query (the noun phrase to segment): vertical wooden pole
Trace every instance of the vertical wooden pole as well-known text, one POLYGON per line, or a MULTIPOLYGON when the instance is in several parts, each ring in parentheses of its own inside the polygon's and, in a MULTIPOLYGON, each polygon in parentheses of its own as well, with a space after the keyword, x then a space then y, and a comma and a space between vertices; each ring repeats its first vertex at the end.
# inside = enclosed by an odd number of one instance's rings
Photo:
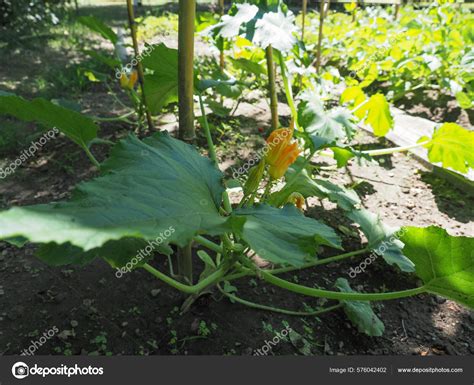
POLYGON ((135 57, 137 61, 137 66, 138 79, 140 84, 142 96, 142 102, 145 112, 149 130, 153 132, 154 127, 150 112, 149 111, 146 99, 144 88, 144 77, 143 68, 140 60, 138 60, 140 55, 136 33, 136 27, 134 14, 133 5, 131 0, 127 0, 127 4, 128 18, 134 52, 135 57))
MULTIPOLYGON (((193 64, 194 54, 194 29, 196 6, 195 0, 179 0, 178 50, 178 94, 179 116, 179 138, 186 141, 191 141, 195 139, 194 115, 194 104, 193 100, 194 90, 194 68, 193 64)), ((186 246, 178 249, 178 273, 187 284, 192 284, 193 278, 192 249, 192 242, 186 246)))
POLYGON ((273 56, 273 49, 271 45, 266 48, 266 57, 268 77, 268 86, 270 102, 271 118, 271 127, 272 131, 278 129, 279 125, 278 114, 278 105, 276 87, 276 83, 275 68, 273 56))
POLYGON ((196 5, 195 0, 179 0, 179 14, 178 37, 178 66, 179 82, 178 86, 179 112, 179 137, 184 140, 190 141, 195 138, 193 93, 194 93, 194 69, 193 65, 194 51, 194 31, 195 13, 196 5))
MULTIPOLYGON (((224 48, 223 46, 222 49, 220 51, 219 62, 221 71, 223 71, 225 67, 224 48)), ((225 8, 224 1, 225 0, 219 0, 219 11, 221 18, 224 14, 225 8)))
POLYGON ((307 10, 307 1, 309 0, 303 0, 302 7, 302 26, 301 39, 304 43, 305 26, 305 22, 307 10))
POLYGON ((325 0, 321 0, 320 3, 320 12, 319 33, 318 38, 317 53, 316 70, 318 74, 320 72, 321 60, 321 51, 322 45, 323 31, 323 27, 325 11, 325 0))

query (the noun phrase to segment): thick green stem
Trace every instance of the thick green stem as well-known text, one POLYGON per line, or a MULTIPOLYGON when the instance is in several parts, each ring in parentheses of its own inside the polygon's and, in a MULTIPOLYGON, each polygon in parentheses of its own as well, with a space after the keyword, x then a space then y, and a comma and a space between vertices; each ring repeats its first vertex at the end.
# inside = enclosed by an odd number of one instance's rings
POLYGON ((209 156, 209 157, 217 166, 217 158, 214 145, 211 134, 204 105, 203 100, 201 93, 198 94, 198 95, 201 112, 201 113, 203 120, 203 126, 208 146, 209 156))
POLYGON ((178 273, 184 280, 190 284, 192 284, 193 280, 193 272, 192 249, 192 242, 187 245, 183 247, 178 248, 177 261, 178 269, 178 273))
POLYGON ((216 252, 217 253, 222 254, 223 252, 223 247, 199 235, 193 238, 194 240, 195 241, 205 247, 216 252))
POLYGON ((325 0, 321 0, 320 3, 320 12, 319 29, 318 38, 317 49, 316 70, 319 75, 321 63, 321 51, 322 47, 323 31, 323 27, 325 12, 325 0))
POLYGON ((100 168, 100 164, 91 152, 89 148, 85 145, 81 148, 83 148, 86 154, 94 165, 98 168, 100 168))
POLYGON ((287 73, 286 65, 282 53, 278 50, 278 57, 280 65, 284 86, 285 93, 287 100, 288 105, 290 109, 294 124, 299 129, 298 123, 298 119, 297 110, 295 106, 294 100, 292 92, 291 83, 287 73))
POLYGON ((207 287, 220 281, 225 273, 225 269, 219 269, 195 285, 187 285, 179 282, 171 278, 165 274, 154 268, 148 264, 144 264, 143 268, 150 273, 167 284, 176 289, 189 294, 193 294, 197 293, 201 291, 207 287))
POLYGON ((132 0, 127 0, 127 4, 128 18, 131 35, 135 57, 137 60, 137 69, 138 77, 141 89, 141 93, 142 103, 144 108, 149 130, 152 131, 154 130, 153 122, 148 107, 145 93, 144 88, 144 77, 143 68, 140 60, 137 59, 141 56, 140 55, 136 33, 136 26, 133 7, 132 0))
POLYGON ((391 148, 374 150, 362 151, 363 154, 366 154, 370 156, 379 156, 386 155, 398 152, 403 152, 408 151, 415 148, 421 147, 429 143, 430 141, 431 140, 427 140, 416 144, 391 148))
POLYGON ((98 117, 94 116, 90 117, 94 120, 99 121, 126 121, 128 120, 124 119, 134 114, 135 112, 136 111, 131 111, 123 115, 116 117, 98 117))
POLYGON ((310 312, 295 311, 271 306, 258 304, 241 298, 233 294, 224 291, 218 283, 217 287, 220 292, 227 297, 234 301, 246 306, 253 308, 262 310, 275 312, 288 315, 301 316, 316 316, 328 312, 335 310, 343 306, 342 304, 338 304, 330 307, 310 312))
POLYGON ((190 141, 195 138, 193 95, 194 89, 194 69, 193 65, 194 53, 194 34, 195 12, 196 7, 195 0, 179 0, 178 53, 178 69, 179 79, 178 83, 179 123, 179 137, 184 140, 190 141))
POLYGON ((341 260, 367 253, 369 251, 368 247, 360 250, 350 252, 326 258, 307 263, 301 266, 295 267, 294 266, 282 268, 274 269, 267 272, 274 274, 280 274, 290 272, 297 270, 308 268, 316 266, 330 263, 337 262, 341 260))
POLYGON ((268 77, 268 86, 270 102, 271 118, 271 125, 272 131, 278 129, 279 125, 278 114, 278 104, 276 86, 276 78, 274 62, 273 55, 273 49, 270 44, 266 49, 266 57, 268 77))
POLYGON ((402 298, 412 296, 426 292, 425 286, 401 291, 382 293, 351 293, 312 288, 305 286, 293 283, 277 277, 262 270, 258 270, 257 274, 261 276, 265 281, 281 288, 300 294, 313 297, 339 300, 362 301, 378 301, 402 298))

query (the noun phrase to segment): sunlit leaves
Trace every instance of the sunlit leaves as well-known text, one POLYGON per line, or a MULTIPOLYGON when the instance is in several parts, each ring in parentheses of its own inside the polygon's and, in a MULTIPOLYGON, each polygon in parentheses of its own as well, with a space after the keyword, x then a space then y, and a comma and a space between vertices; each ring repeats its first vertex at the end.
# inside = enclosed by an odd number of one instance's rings
POLYGON ((461 91, 455 94, 456 100, 457 100, 460 107, 464 109, 468 109, 474 106, 474 102, 473 98, 469 97, 470 96, 466 93, 461 91))
POLYGON ((474 309, 474 238, 464 237, 455 237, 450 235, 443 229, 432 226, 425 228, 407 227, 403 229, 404 235, 400 238, 405 244, 403 251, 415 265, 416 273, 423 281, 427 291, 452 299, 474 309))
POLYGON ((262 48, 266 48, 270 45, 274 48, 284 52, 286 51, 290 51, 296 42, 296 38, 293 34, 296 30, 296 26, 294 22, 294 16, 291 12, 285 14, 280 11, 278 12, 273 12, 265 13, 261 19, 257 20, 255 33, 253 39, 254 43, 262 48))
POLYGON ((365 122, 371 126, 376 136, 385 136, 388 132, 394 125, 393 118, 390 112, 390 107, 385 97, 381 94, 377 94, 370 97, 369 102, 362 108, 368 111, 367 116, 365 122))
POLYGON ((352 111, 354 115, 361 119, 365 118, 365 122, 371 126, 376 136, 385 136, 390 129, 393 128, 394 122, 390 110, 390 106, 385 97, 381 94, 376 94, 372 96, 367 100, 365 95, 361 88, 356 86, 354 86, 346 89, 341 96, 341 103, 348 102, 354 107, 352 111))
POLYGON ((243 4, 236 4, 237 12, 233 15, 224 15, 221 21, 212 28, 219 29, 219 33, 221 37, 227 38, 231 38, 235 37, 240 34, 242 25, 248 22, 254 18, 258 11, 258 7, 255 5, 245 3, 243 4))
POLYGON ((221 37, 227 39, 245 36, 247 40, 251 41, 259 47, 265 48, 270 45, 281 51, 290 51, 296 42, 294 34, 297 30, 294 20, 294 16, 287 8, 282 6, 277 2, 272 5, 263 3, 258 6, 246 3, 240 4, 236 4, 235 8, 231 8, 231 14, 222 16, 221 22, 209 29, 221 37))
POLYGON ((465 129, 455 123, 445 123, 434 131, 432 138, 424 137, 420 138, 418 142, 430 141, 423 146, 428 149, 428 157, 431 162, 436 163, 440 162, 444 168, 450 168, 466 174, 469 168, 474 168, 474 132, 465 129))
POLYGON ((310 139, 314 150, 333 145, 343 145, 343 143, 351 139, 354 134, 356 129, 355 125, 351 122, 352 116, 344 108, 335 108, 328 111, 324 110, 318 98, 313 94, 309 94, 298 106, 298 122, 304 129, 310 139))

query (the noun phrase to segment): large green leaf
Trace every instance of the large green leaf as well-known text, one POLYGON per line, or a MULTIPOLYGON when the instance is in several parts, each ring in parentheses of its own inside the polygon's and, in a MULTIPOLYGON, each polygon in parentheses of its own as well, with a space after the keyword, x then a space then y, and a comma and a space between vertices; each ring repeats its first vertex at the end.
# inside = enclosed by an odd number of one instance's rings
POLYGON ((144 67, 148 69, 153 70, 155 74, 159 74, 163 76, 177 79, 178 75, 178 51, 179 50, 167 47, 164 43, 153 45, 147 45, 145 51, 143 51, 148 53, 143 56, 142 63, 144 67))
POLYGON ((149 75, 145 75, 144 88, 148 106, 152 115, 158 115, 164 107, 169 104, 178 101, 178 83, 177 79, 169 78, 165 76, 151 74, 149 75))
POLYGON ((145 75, 144 89, 150 111, 154 115, 158 114, 168 104, 178 101, 178 50, 166 47, 163 43, 147 47, 148 53, 142 60, 144 67, 154 72, 150 74, 145 75))
POLYGON ((463 128, 455 123, 443 123, 434 133, 431 139, 424 137, 420 138, 419 142, 429 141, 425 146, 428 150, 428 157, 430 161, 434 163, 441 162, 443 167, 448 167, 466 174, 469 168, 474 168, 474 132, 463 128))
POLYGON ((1 93, 0 96, 0 114, 8 114, 25 121, 36 121, 50 128, 55 127, 80 146, 85 147, 92 139, 96 138, 98 129, 97 125, 89 118, 75 111, 59 106, 41 98, 37 98, 29 101, 15 95, 1 93))
MULTIPOLYGON (((357 326, 358 330, 370 336, 382 336, 385 329, 384 324, 374 312, 369 302, 365 301, 344 301, 346 300, 340 302, 344 305, 344 311, 353 324, 357 326)), ((342 278, 337 278, 335 285, 340 291, 348 293, 354 293, 346 279, 342 278)))
POLYGON ((457 237, 449 235, 443 228, 433 226, 425 228, 407 227, 402 228, 403 232, 401 239, 405 245, 403 252, 415 264, 416 274, 424 281, 424 286, 429 292, 449 298, 468 306, 474 309, 474 238, 461 236, 457 237))
POLYGON ((396 228, 392 228, 384 224, 378 215, 370 212, 364 209, 350 211, 347 215, 350 219, 359 224, 362 231, 366 236, 368 240, 368 247, 378 254, 382 256, 387 263, 391 265, 397 265, 402 271, 409 272, 414 272, 414 264, 403 254, 402 249, 403 245, 397 236, 398 233, 396 228))
POLYGON ((104 175, 90 182, 81 183, 74 192, 72 198, 69 202, 14 208, 0 213, 0 240, 19 236, 24 237, 35 243, 69 243, 86 251, 100 247, 109 241, 130 238, 154 239, 171 226, 175 229, 167 241, 184 247, 198 232, 219 233, 226 222, 225 218, 219 215, 218 209, 224 189, 222 185, 222 174, 209 159, 202 157, 193 147, 162 133, 141 141, 132 136, 118 143, 113 149, 110 157, 101 167, 104 175))
POLYGON ((304 158, 299 157, 295 163, 291 165, 285 175, 286 185, 280 190, 270 195, 269 199, 269 203, 275 206, 280 206, 284 204, 288 201, 288 197, 294 192, 298 192, 306 198, 315 196, 321 198, 327 198, 333 202, 337 203, 342 209, 349 211, 359 207, 360 200, 356 192, 334 184, 327 180, 312 178, 308 169, 303 167, 304 162, 304 158))
POLYGON ((288 205, 281 209, 266 205, 260 205, 255 207, 240 209, 235 211, 232 216, 234 229, 245 242, 261 257, 272 262, 301 266, 305 261, 314 259, 318 245, 326 245, 337 248, 341 248, 340 239, 333 229, 316 220, 304 216, 293 205, 288 205))
POLYGON ((115 45, 117 42, 118 38, 115 32, 111 28, 106 25, 99 19, 93 16, 82 16, 77 18, 77 21, 86 26, 93 31, 99 33, 101 36, 110 41, 115 45))
POLYGON ((355 126, 351 121, 352 117, 348 111, 342 108, 335 108, 331 110, 325 111, 318 97, 314 94, 307 94, 303 96, 303 101, 298 104, 298 122, 304 129, 312 143, 314 151, 325 147, 337 145, 343 147, 345 142, 351 140, 356 130, 355 126))
POLYGON ((359 116, 367 114, 365 119, 365 123, 369 124, 372 128, 376 136, 385 136, 392 127, 393 129, 394 123, 393 118, 390 111, 390 106, 387 101, 384 95, 380 94, 376 94, 371 96, 367 103, 364 104, 356 111, 359 116))
POLYGON ((132 260, 134 268, 141 266, 153 257, 154 252, 158 252, 165 255, 171 255, 173 250, 168 245, 168 238, 162 234, 152 241, 145 241, 144 239, 132 238, 125 238, 115 241, 109 241, 100 247, 85 251, 79 247, 71 245, 70 243, 61 244, 51 243, 43 244, 36 253, 37 257, 50 265, 55 266, 74 264, 84 265, 96 258, 103 258, 113 267, 119 268, 124 266, 132 260))

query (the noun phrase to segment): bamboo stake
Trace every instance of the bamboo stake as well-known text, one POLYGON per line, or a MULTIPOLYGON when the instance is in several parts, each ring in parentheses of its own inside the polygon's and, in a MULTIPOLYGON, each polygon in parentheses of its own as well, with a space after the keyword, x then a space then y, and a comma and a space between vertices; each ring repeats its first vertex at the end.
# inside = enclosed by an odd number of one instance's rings
POLYGON ((132 0, 127 0, 127 4, 128 18, 131 35, 135 57, 137 61, 137 71, 142 95, 142 102, 145 112, 149 130, 153 132, 154 127, 150 112, 149 111, 146 99, 144 87, 144 77, 143 68, 141 63, 138 59, 140 56, 137 38, 136 35, 136 27, 133 7, 132 0))
POLYGON ((194 70, 193 66, 194 50, 194 33, 195 11, 196 5, 195 0, 179 0, 179 15, 178 38, 178 66, 179 82, 178 86, 179 112, 179 137, 183 140, 190 141, 195 138, 193 93, 194 89, 194 70))
POLYGON ((395 7, 394 19, 397 20, 398 18, 399 11, 400 7, 400 4, 396 4, 395 7))
POLYGON ((278 116, 278 105, 276 89, 275 69, 273 57, 273 49, 271 45, 266 48, 266 57, 268 77, 268 87, 270 100, 271 120, 271 125, 272 131, 278 129, 279 125, 278 116))
POLYGON ((318 40, 317 51, 316 70, 318 74, 320 72, 321 58, 321 49, 323 34, 323 28, 325 9, 325 0, 321 0, 320 5, 320 16, 319 31, 318 40))
MULTIPOLYGON (((196 4, 195 0, 179 0, 178 50, 178 94, 179 116, 179 136, 182 140, 191 141, 195 139, 194 112, 194 104, 193 100, 194 90, 194 69, 193 65, 194 53, 194 28, 196 4)), ((186 246, 178 249, 178 273, 188 284, 192 284, 193 278, 192 247, 192 241, 186 246)))
POLYGON ((307 1, 309 0, 303 0, 302 7, 302 25, 301 40, 304 41, 305 27, 305 21, 307 10, 307 1))
MULTIPOLYGON (((225 67, 224 48, 223 46, 222 49, 220 51, 220 55, 219 59, 220 67, 221 71, 223 71, 225 67)), ((219 0, 219 8, 221 19, 224 14, 225 9, 224 0, 219 0)))

